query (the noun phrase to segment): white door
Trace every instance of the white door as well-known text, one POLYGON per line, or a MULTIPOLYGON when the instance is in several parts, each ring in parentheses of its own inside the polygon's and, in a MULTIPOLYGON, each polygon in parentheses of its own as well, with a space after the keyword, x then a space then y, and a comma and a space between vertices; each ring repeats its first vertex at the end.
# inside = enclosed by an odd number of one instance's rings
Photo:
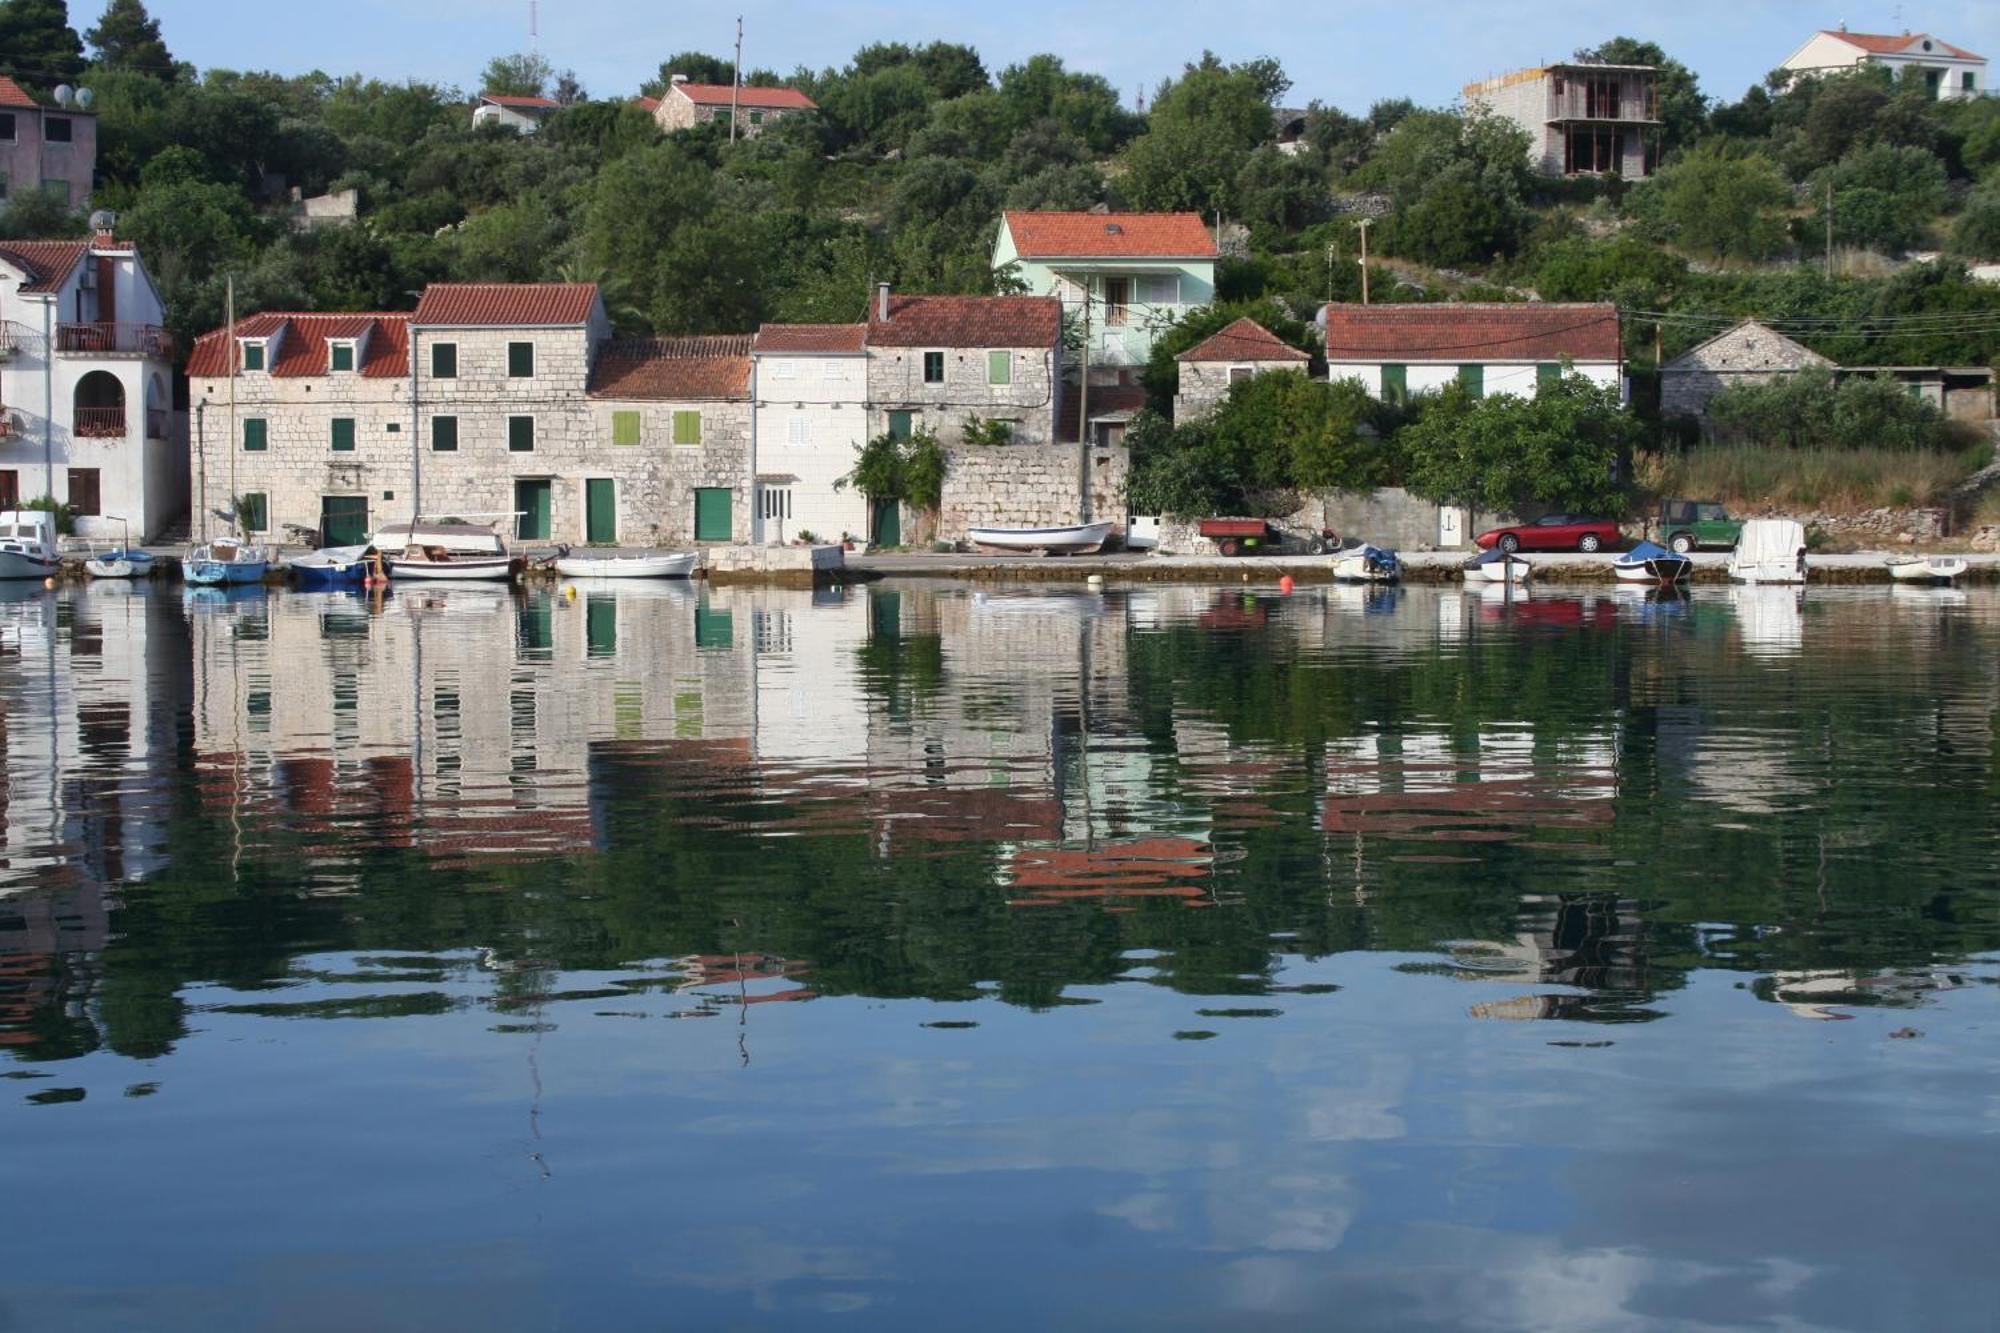
POLYGON ((1438 544, 1441 549, 1456 548, 1464 544, 1464 511, 1457 507, 1446 506, 1439 509, 1438 544))

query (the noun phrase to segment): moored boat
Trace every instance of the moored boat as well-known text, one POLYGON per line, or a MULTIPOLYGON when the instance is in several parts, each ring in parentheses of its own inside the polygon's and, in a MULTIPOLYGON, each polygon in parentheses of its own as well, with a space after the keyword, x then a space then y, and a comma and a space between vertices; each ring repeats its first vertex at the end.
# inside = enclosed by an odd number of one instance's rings
POLYGON ((1054 554, 1089 554, 1100 550, 1110 534, 1113 524, 1109 520, 1082 524, 1045 527, 974 527, 969 530, 968 539, 975 547, 996 552, 1054 554))
POLYGON ((1400 577, 1400 562, 1394 550, 1366 544, 1337 551, 1332 558, 1332 574, 1336 580, 1344 582, 1380 583, 1396 582, 1400 577))
POLYGON ((1730 577, 1745 583, 1803 584, 1807 577, 1805 529, 1800 522, 1788 519, 1759 519, 1745 521, 1730 563, 1730 577))
POLYGON ((565 577, 588 579, 631 579, 686 578, 691 577, 699 557, 699 552, 673 552, 641 555, 591 556, 572 555, 567 546, 559 546, 553 564, 555 571, 565 577))
POLYGON ((86 573, 93 578, 106 579, 128 579, 150 575, 155 558, 145 550, 131 547, 129 525, 122 519, 118 519, 124 530, 118 546, 100 554, 93 548, 92 553, 84 562, 86 573))
POLYGON ((183 561, 183 578, 186 583, 198 586, 260 583, 269 567, 268 553, 262 545, 243 542, 232 537, 192 546, 183 561))
POLYGON ((1694 563, 1689 556, 1675 552, 1650 541, 1642 541, 1612 562, 1615 577, 1623 582, 1673 585, 1688 579, 1694 563))
POLYGON ((1496 546, 1467 561, 1462 567, 1464 581, 1469 584, 1514 585, 1525 584, 1531 578, 1532 566, 1528 561, 1496 546))
POLYGON ((382 556, 367 544, 322 548, 294 558, 285 565, 300 589, 362 587, 376 581, 387 582, 387 572, 382 556))
POLYGON ((60 557, 56 548, 54 515, 42 510, 0 510, 0 579, 42 579, 53 575, 60 566, 60 557))
POLYGON ((1884 562, 1893 580, 1904 582, 1951 584, 1969 567, 1963 558, 1947 556, 1891 557, 1884 562))
POLYGON ((507 550, 504 540, 491 527, 463 522, 397 524, 377 532, 370 543, 383 554, 391 580, 472 581, 508 581, 518 571, 519 563, 507 550))

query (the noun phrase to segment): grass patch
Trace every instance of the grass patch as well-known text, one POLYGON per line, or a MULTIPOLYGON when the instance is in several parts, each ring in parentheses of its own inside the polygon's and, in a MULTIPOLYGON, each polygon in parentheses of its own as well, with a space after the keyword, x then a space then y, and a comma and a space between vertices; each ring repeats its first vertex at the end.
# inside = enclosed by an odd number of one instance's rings
POLYGON ((1825 448, 1790 450, 1748 446, 1713 445, 1640 456, 1636 470, 1640 488, 1654 496, 1718 500, 1728 506, 1748 511, 1765 506, 1788 506, 1850 512, 1886 507, 1930 506, 1942 503, 1950 491, 1988 461, 1992 449, 1985 445, 1954 451, 1825 448))

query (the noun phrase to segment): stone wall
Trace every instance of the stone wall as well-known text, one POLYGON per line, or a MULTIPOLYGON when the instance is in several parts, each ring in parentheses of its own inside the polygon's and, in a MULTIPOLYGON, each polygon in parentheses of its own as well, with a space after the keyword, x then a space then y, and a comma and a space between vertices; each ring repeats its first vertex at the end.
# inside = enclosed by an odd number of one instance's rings
POLYGON ((1831 365, 1829 361, 1800 344, 1758 323, 1745 323, 1667 364, 1660 373, 1662 418, 1685 416, 1705 420, 1707 403, 1730 385, 1761 383, 1812 365, 1831 365))
MULTIPOLYGON (((1347 542, 1360 541, 1404 551, 1444 550, 1441 505, 1398 488, 1387 487, 1363 492, 1340 491, 1305 497, 1291 514, 1267 520, 1283 535, 1283 546, 1296 552, 1325 529, 1331 529, 1347 542)), ((1162 521, 1159 550, 1164 554, 1215 554, 1215 542, 1199 535, 1197 522, 1162 521)), ((1458 542, 1448 548, 1471 550, 1473 537, 1481 530, 1514 520, 1516 516, 1459 509, 1458 542)))
POLYGON ((1281 361, 1254 362, 1184 361, 1178 365, 1179 386, 1174 401, 1173 419, 1177 423, 1190 421, 1211 411, 1227 397, 1232 381, 1232 371, 1247 371, 1252 374, 1289 371, 1302 374, 1306 372, 1306 364, 1281 361))
POLYGON ((970 446, 947 450, 948 465, 935 537, 950 541, 963 540, 972 526, 1056 526, 1086 521, 1079 503, 1080 466, 1087 465, 1090 479, 1089 520, 1114 519, 1122 532, 1129 456, 1125 447, 1092 447, 1085 452, 1086 464, 1080 464, 1078 445, 1009 446, 970 446))
POLYGON ((968 416, 1011 421, 1016 445, 1045 445, 1054 441, 1059 373, 1058 353, 1048 348, 991 349, 1011 352, 1011 384, 988 384, 988 349, 872 347, 867 352, 867 384, 871 436, 888 430, 888 412, 907 409, 913 413, 913 424, 931 432, 947 447, 962 444, 964 422, 968 416), (923 379, 925 351, 942 352, 945 378, 942 383, 926 384, 923 379))

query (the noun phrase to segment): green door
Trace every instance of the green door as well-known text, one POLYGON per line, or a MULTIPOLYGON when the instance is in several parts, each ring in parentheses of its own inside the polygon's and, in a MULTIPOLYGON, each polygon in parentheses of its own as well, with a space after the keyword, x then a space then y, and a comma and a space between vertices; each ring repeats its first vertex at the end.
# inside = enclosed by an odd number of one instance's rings
POLYGON ((514 491, 514 507, 517 517, 516 538, 523 541, 545 541, 550 538, 552 503, 551 495, 552 485, 548 479, 516 480, 514 491))
POLYGON ((694 492, 694 536, 697 541, 726 542, 732 539, 732 491, 727 488, 696 488, 694 492))
POLYGON ((873 506, 873 531, 872 544, 879 546, 901 546, 899 502, 892 500, 876 501, 873 506))
POLYGON ((326 546, 360 545, 367 541, 369 534, 367 496, 323 496, 320 529, 321 545, 326 546))
POLYGON ((615 485, 612 479, 593 478, 586 480, 586 538, 588 542, 608 544, 616 542, 616 518, 615 485))

